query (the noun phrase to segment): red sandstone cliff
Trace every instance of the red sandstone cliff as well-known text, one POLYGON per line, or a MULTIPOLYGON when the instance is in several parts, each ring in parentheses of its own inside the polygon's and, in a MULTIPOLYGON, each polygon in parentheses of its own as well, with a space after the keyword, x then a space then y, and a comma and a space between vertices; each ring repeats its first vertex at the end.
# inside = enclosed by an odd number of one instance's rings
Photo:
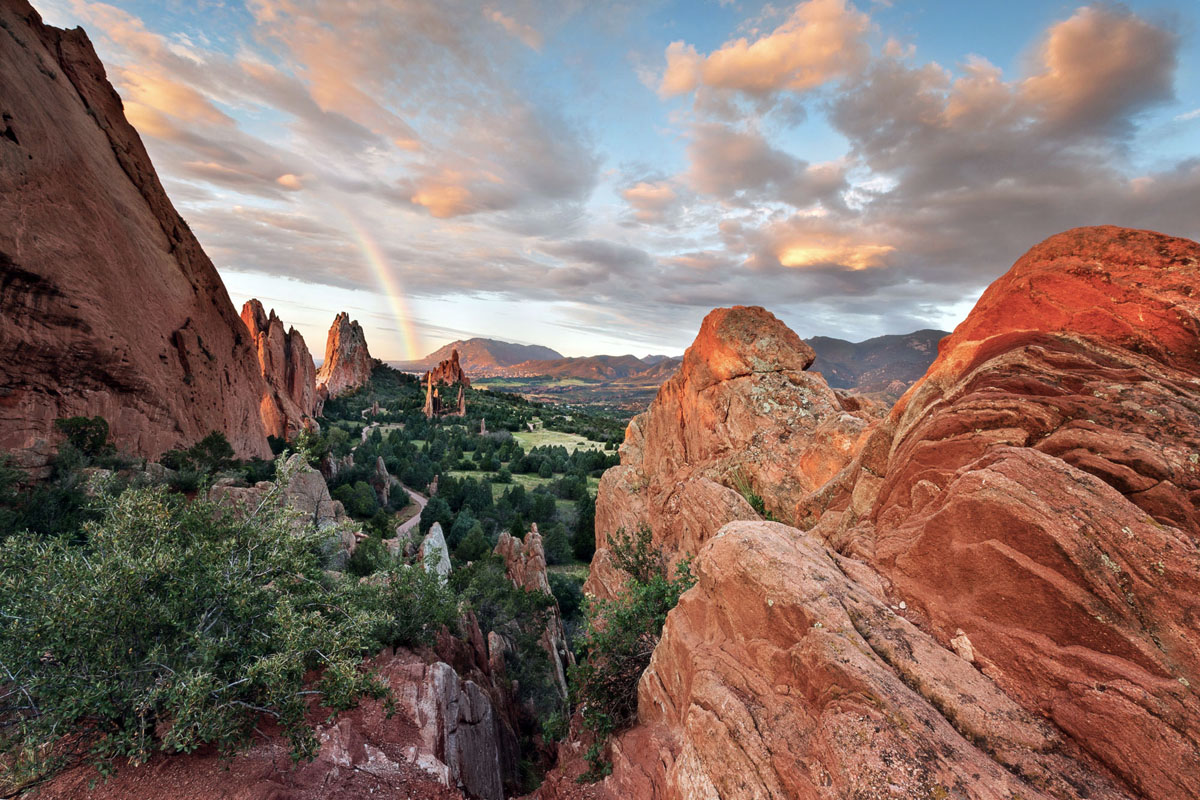
MULTIPOLYGON (((614 775, 585 791, 591 797, 721 798, 944 797, 985 798, 1179 798, 1200 796, 1200 523, 1200 299, 1200 244, 1153 233, 1108 227, 1070 230, 1036 246, 986 292, 968 319, 941 345, 939 358, 837 474, 796 502, 794 516, 807 530, 769 522, 732 521, 700 546, 693 566, 698 582, 670 615, 639 690, 639 724, 613 743, 614 775)), ((657 458, 669 477, 699 463, 721 427, 710 424, 703 440, 680 451, 678 441, 695 415, 695 401, 663 391, 651 412, 677 425, 629 431, 625 450, 678 455, 657 458)), ((687 484, 656 500, 642 487, 664 479, 641 454, 639 480, 605 478, 596 521, 635 510, 670 523, 669 505, 687 484)), ((569 778, 580 770, 579 746, 562 748, 564 762, 539 793, 543 798, 584 796, 569 778)), ((697 341, 709 372, 719 374, 728 356, 697 341)), ((758 404, 762 426, 781 414, 775 394, 758 404)), ((596 560, 591 585, 605 568, 596 560)))
POLYGON ((191 444, 215 429, 225 433, 240 456, 270 456, 258 408, 264 389, 252 347, 214 267, 165 194, 139 138, 123 115, 122 104, 84 32, 49 28, 24 0, 1 0, 0 5, 0 110, 4 135, 0 137, 0 448, 48 451, 56 417, 100 414, 109 421, 114 441, 126 452, 153 457, 172 447, 191 444))
POLYGON ((365 385, 369 380, 376 361, 369 353, 363 330, 357 321, 351 321, 346 312, 340 312, 335 318, 328 334, 324 361, 316 375, 317 390, 323 397, 336 397, 365 385))
POLYGON ((302 430, 315 427, 314 417, 320 412, 316 388, 316 368, 302 335, 293 328, 284 331, 283 324, 273 310, 268 315, 258 299, 251 299, 244 304, 241 317, 256 347, 260 370, 268 388, 261 401, 262 419, 269 435, 291 439, 302 430))

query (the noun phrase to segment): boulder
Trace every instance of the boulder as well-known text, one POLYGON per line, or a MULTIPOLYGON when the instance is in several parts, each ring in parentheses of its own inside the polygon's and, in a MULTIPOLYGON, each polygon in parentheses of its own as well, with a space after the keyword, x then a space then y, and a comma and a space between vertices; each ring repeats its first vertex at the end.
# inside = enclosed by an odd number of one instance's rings
POLYGON ((275 482, 260 482, 251 487, 241 487, 220 481, 209 489, 208 499, 231 506, 239 513, 248 513, 273 498, 276 503, 297 512, 296 525, 310 525, 319 530, 331 531, 332 566, 342 569, 357 545, 356 527, 352 524, 341 503, 332 498, 322 474, 308 465, 302 454, 293 454, 279 469, 279 479, 275 482))
MULTIPOLYGON (((693 568, 699 580, 671 613, 639 687, 638 724, 612 742, 613 774, 588 792, 603 797, 1004 797, 1175 798, 1200 796, 1200 627, 1200 465, 1200 244, 1145 231, 1105 227, 1070 230, 1036 246, 988 290, 965 322, 941 343, 938 359, 884 419, 868 426, 838 470, 804 494, 785 491, 806 530, 768 522, 733 521, 703 539, 693 568)), ((675 403, 677 436, 641 417, 630 426, 619 467, 603 478, 609 500, 596 510, 598 528, 643 519, 681 520, 669 503, 684 490, 679 468, 728 438, 728 421, 743 413, 734 405, 693 442, 688 403, 675 403), (666 476, 671 492, 648 491, 666 476)), ((708 385, 742 366, 713 347, 708 385)), ((619 577, 599 552, 588 583, 609 584, 619 577)), ((548 779, 543 797, 569 796, 558 774, 548 779)), ((777 413, 770 409, 756 423, 770 431, 777 413)), ((803 429, 816 443, 825 419, 803 429)))
POLYGON ((0 450, 29 449, 30 461, 43 459, 58 436, 53 423, 60 417, 101 415, 109 422, 112 440, 122 452, 153 459, 170 449, 191 446, 214 430, 225 434, 239 457, 271 457, 259 408, 266 390, 252 343, 215 268, 166 195, 145 150, 84 31, 47 27, 25 0, 0 2, 0 104, 5 132, 0 145, 0 450))

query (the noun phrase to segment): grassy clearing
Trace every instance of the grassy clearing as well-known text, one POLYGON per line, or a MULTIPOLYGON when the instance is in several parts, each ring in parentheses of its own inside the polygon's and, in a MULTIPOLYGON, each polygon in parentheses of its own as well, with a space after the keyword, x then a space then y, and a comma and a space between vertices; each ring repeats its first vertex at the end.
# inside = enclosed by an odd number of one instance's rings
POLYGON ((527 451, 534 447, 543 446, 564 446, 570 454, 579 449, 601 450, 604 445, 575 434, 543 429, 533 431, 520 431, 513 434, 518 443, 527 451))
POLYGON ((512 486, 517 485, 523 486, 527 492, 544 485, 551 483, 560 476, 549 479, 544 479, 532 474, 514 474, 511 484, 503 484, 495 482, 497 472, 455 470, 446 474, 457 479, 470 478, 476 480, 485 479, 492 481, 491 486, 494 499, 498 498, 505 491, 512 486))

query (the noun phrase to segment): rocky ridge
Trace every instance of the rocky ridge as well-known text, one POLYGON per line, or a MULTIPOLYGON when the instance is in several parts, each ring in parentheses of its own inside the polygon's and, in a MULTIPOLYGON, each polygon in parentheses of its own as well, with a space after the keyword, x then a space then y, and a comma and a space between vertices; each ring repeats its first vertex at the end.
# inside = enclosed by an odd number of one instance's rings
POLYGON ((47 27, 25 0, 5 0, 0 3, 0 109, 8 135, 0 136, 0 448, 24 451, 30 464, 45 460, 53 449, 55 419, 77 415, 102 415, 110 424, 113 440, 127 453, 154 458, 170 448, 190 446, 214 430, 224 432, 240 457, 271 456, 259 410, 265 390, 252 344, 214 267, 166 195, 140 139, 129 121, 85 32, 47 27))
MULTIPOLYGON (((780 382, 757 404, 744 364, 783 369, 804 363, 803 350, 763 359, 787 338, 762 315, 745 332, 721 323, 737 311, 717 312, 646 416, 631 423, 619 466, 605 475, 596 513, 599 546, 619 527, 646 520, 661 527, 654 536, 676 555, 695 554, 696 583, 670 615, 639 689, 639 724, 612 743, 614 773, 602 783, 582 789, 569 779, 581 771, 578 742, 560 748, 561 766, 540 791, 540 797, 773 798, 891 797, 1038 798, 1200 797, 1199 625, 1200 389, 1200 244, 1151 232, 1104 227, 1069 230, 1035 247, 987 291, 966 321, 941 344, 938 359, 885 418, 866 424, 819 479, 807 483, 775 466, 804 464, 784 435, 757 440, 765 467, 752 485, 768 509, 792 525, 764 521, 731 498, 690 512, 705 517, 699 526, 671 507, 678 497, 716 494, 713 467, 729 456, 730 422, 755 407, 764 411, 736 428, 748 431, 791 413, 812 432, 830 417, 812 413, 820 386, 799 397, 780 382)), ((588 588, 603 593, 621 578, 595 560, 588 588)))

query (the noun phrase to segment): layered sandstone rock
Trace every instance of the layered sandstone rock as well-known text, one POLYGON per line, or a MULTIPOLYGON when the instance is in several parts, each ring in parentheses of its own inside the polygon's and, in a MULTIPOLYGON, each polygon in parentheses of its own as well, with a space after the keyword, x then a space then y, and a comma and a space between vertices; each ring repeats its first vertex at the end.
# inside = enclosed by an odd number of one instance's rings
MULTIPOLYGON (((1144 231, 1094 228, 1067 231, 1035 247, 986 292, 968 319, 941 345, 939 358, 834 476, 795 501, 795 516, 809 531, 765 522, 731 522, 701 548, 693 568, 699 580, 671 614, 639 691, 639 725, 613 743, 614 773, 590 796, 755 797, 1179 798, 1200 796, 1200 623, 1200 465, 1200 244, 1144 231)), ((606 476, 611 508, 631 508, 641 517, 663 514, 668 501, 645 494, 654 474, 606 476)), ((644 421, 632 426, 625 447, 645 455, 676 437, 647 434, 644 421)), ((553 775, 542 797, 573 797, 569 782, 553 775)), ((598 559, 590 582, 606 568, 598 559)))
POLYGON ((257 352, 260 370, 268 390, 261 401, 261 413, 268 435, 291 440, 302 430, 316 428, 314 417, 320 413, 316 387, 316 368, 302 335, 293 328, 284 331, 283 324, 272 309, 269 316, 258 299, 251 299, 244 304, 240 317, 249 332, 257 352))
MULTIPOLYGON (((494 552, 504 560, 507 576, 515 586, 529 592, 540 592, 554 597, 549 584, 543 541, 535 523, 522 541, 506 531, 501 533, 494 552)), ((555 598, 547 616, 546 626, 540 638, 540 643, 550 659, 554 670, 555 685, 564 701, 568 697, 567 669, 575 663, 573 654, 567 643, 559 606, 555 598)))
POLYGON ((154 458, 170 448, 190 446, 214 430, 224 432, 240 457, 270 457, 259 409, 265 389, 252 345, 214 267, 165 194, 139 138, 124 116, 121 101, 106 79, 104 70, 83 30, 62 31, 45 25, 24 0, 0 1, 0 109, 8 135, 0 137, 0 447, 4 449, 35 448, 46 454, 56 418, 98 414, 108 419, 115 444, 128 453, 154 458))
POLYGON ((377 361, 370 355, 363 330, 357 321, 351 321, 346 312, 340 312, 335 318, 328 334, 324 361, 316 375, 316 382, 319 393, 324 397, 336 397, 365 385, 369 380, 377 361))
POLYGON ((773 315, 761 308, 741 306, 710 312, 676 374, 662 387, 647 412, 632 419, 621 449, 621 466, 606 471, 599 486, 596 514, 597 569, 592 570, 586 590, 598 596, 611 596, 619 586, 612 571, 605 569, 609 539, 623 529, 629 534, 645 524, 673 558, 695 553, 725 522, 760 518, 742 493, 759 495, 773 517, 790 520, 797 502, 837 474, 855 455, 873 418, 871 411, 843 402, 819 375, 806 372, 815 359, 812 349, 773 315))
POLYGON ((1047 718, 1144 797, 1200 796, 1200 683, 1200 546, 1200 466, 1200 244, 1149 232, 1107 227, 1070 230, 1036 246, 986 292, 971 315, 942 345, 939 359, 892 413, 895 434, 873 507, 855 533, 858 540, 873 543, 873 560, 915 620, 944 643, 965 635, 978 665, 1023 706, 1047 718))

